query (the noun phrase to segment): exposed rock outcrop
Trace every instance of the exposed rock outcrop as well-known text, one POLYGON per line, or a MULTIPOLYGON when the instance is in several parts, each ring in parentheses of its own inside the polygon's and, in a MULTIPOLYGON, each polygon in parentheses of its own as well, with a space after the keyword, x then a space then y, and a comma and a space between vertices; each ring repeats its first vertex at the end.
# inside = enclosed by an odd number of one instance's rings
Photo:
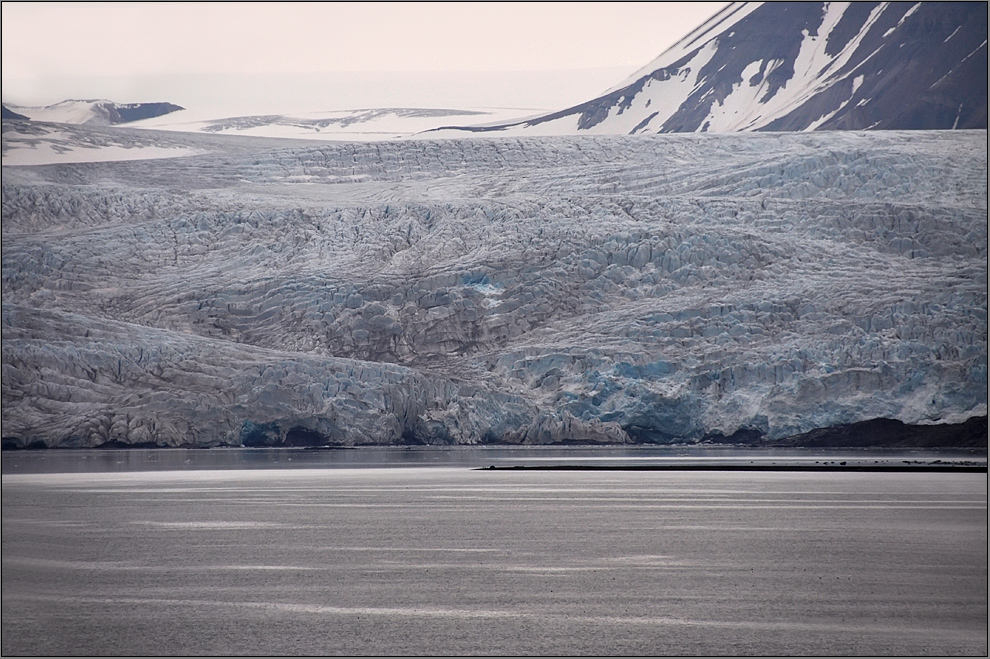
POLYGON ((987 3, 974 2, 732 2, 639 71, 598 98, 550 114, 498 125, 438 129, 439 134, 480 133, 511 135, 628 134, 699 132, 841 130, 942 130, 987 128, 987 3))

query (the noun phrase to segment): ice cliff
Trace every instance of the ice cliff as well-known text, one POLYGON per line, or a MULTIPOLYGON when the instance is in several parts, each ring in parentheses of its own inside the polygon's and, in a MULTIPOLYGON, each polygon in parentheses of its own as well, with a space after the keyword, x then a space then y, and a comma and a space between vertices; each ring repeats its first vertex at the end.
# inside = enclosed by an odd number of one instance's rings
POLYGON ((987 411, 987 132, 979 131, 566 137, 320 144, 169 134, 202 156, 2 169, 2 434, 7 445, 338 445, 417 443, 690 442, 732 436, 784 437, 831 426, 887 417, 909 423, 959 422, 987 411))

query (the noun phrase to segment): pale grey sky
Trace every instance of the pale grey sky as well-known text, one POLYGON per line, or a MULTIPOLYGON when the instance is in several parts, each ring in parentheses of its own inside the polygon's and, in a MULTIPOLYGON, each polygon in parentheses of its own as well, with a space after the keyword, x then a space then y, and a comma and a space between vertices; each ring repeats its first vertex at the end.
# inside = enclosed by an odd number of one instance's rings
POLYGON ((491 72, 596 69, 605 81, 614 71, 629 73, 644 65, 727 3, 637 3, 609 2, 593 3, 63 3, 2 2, 2 64, 4 101, 49 103, 71 96, 103 96, 105 90, 150 88, 142 81, 225 74, 258 75, 304 73, 386 72, 491 72))

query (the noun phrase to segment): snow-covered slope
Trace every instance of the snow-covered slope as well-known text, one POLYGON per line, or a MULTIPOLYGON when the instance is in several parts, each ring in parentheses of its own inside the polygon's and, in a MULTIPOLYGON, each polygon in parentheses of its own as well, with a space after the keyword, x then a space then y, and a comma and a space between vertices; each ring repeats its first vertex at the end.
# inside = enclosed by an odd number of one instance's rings
POLYGON ((181 106, 162 102, 121 104, 106 100, 78 100, 70 99, 53 105, 38 107, 3 104, 5 108, 16 114, 33 121, 81 125, 94 125, 103 126, 123 124, 160 116, 182 110, 181 106))
MULTIPOLYGON (((710 438, 779 438, 823 427, 887 417, 910 423, 958 422, 987 413, 987 131, 618 136, 322 144, 171 133, 166 144, 210 153, 153 161, 3 168, 2 429, 9 445, 88 446, 103 444, 208 445, 625 441, 687 442, 710 438)), ((151 131, 77 128, 152 139, 151 131)))
POLYGON ((154 159, 192 155, 201 151, 182 142, 175 142, 160 134, 142 134, 131 131, 117 131, 111 127, 97 129, 90 124, 83 127, 70 124, 22 121, 3 122, 2 147, 2 165, 7 166, 27 166, 66 163, 76 163, 154 159))
POLYGON ((145 120, 132 125, 137 128, 217 134, 342 141, 346 140, 377 141, 408 137, 453 122, 493 124, 536 115, 538 110, 521 108, 476 108, 460 109, 438 108, 372 108, 363 109, 281 114, 248 115, 220 118, 208 113, 187 112, 145 120))
POLYGON ((987 2, 771 2, 767 3, 733 3, 640 70, 599 98, 555 113, 494 128, 447 130, 437 135, 496 131, 505 135, 616 134, 853 129, 958 129, 987 127, 987 2))
MULTIPOLYGON (((45 132, 45 128, 25 128, 23 120, 39 123, 66 125, 109 126, 125 124, 129 127, 165 131, 332 141, 376 141, 405 138, 454 122, 490 125, 537 115, 541 110, 530 108, 375 108, 281 114, 251 114, 236 116, 226 116, 215 108, 185 111, 181 107, 167 103, 119 104, 108 101, 79 101, 71 100, 44 107, 4 105, 5 120, 13 120, 6 130, 24 133, 45 132)), ((36 148, 35 153, 22 163, 9 162, 5 144, 5 164, 42 164, 46 162, 77 162, 86 159, 69 156, 53 158, 42 148, 36 148)), ((91 160, 100 160, 96 153, 90 152, 91 160)))

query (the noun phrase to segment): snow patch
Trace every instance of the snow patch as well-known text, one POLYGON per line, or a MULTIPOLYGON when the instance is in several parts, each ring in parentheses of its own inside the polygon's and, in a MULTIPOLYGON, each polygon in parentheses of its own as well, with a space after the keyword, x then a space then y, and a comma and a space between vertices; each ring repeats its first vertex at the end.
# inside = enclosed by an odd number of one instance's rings
POLYGON ((660 69, 669 67, 701 46, 713 45, 712 41, 719 35, 738 23, 764 3, 758 2, 733 2, 680 41, 665 51, 653 61, 635 72, 621 82, 607 90, 603 95, 609 94, 622 89, 634 83, 660 69))
MULTIPOLYGON (((887 30, 882 36, 885 38, 902 26, 905 21, 921 7, 921 3, 919 1, 908 10, 894 27, 887 30)), ((885 5, 889 5, 889 3, 884 3, 885 5)))
POLYGON ((539 110, 532 108, 499 108, 473 107, 453 109, 439 108, 381 108, 285 114, 217 118, 207 113, 182 112, 182 116, 168 115, 132 123, 129 127, 172 131, 331 141, 378 141, 407 138, 419 133, 447 125, 470 126, 503 123, 534 116, 539 110))
POLYGON ((4 133, 4 148, 2 156, 2 166, 28 166, 71 163, 126 161, 186 157, 200 154, 201 150, 185 147, 139 146, 106 145, 98 146, 66 145, 63 133, 56 131, 51 133, 43 140, 18 141, 18 137, 35 137, 8 133, 4 133))

